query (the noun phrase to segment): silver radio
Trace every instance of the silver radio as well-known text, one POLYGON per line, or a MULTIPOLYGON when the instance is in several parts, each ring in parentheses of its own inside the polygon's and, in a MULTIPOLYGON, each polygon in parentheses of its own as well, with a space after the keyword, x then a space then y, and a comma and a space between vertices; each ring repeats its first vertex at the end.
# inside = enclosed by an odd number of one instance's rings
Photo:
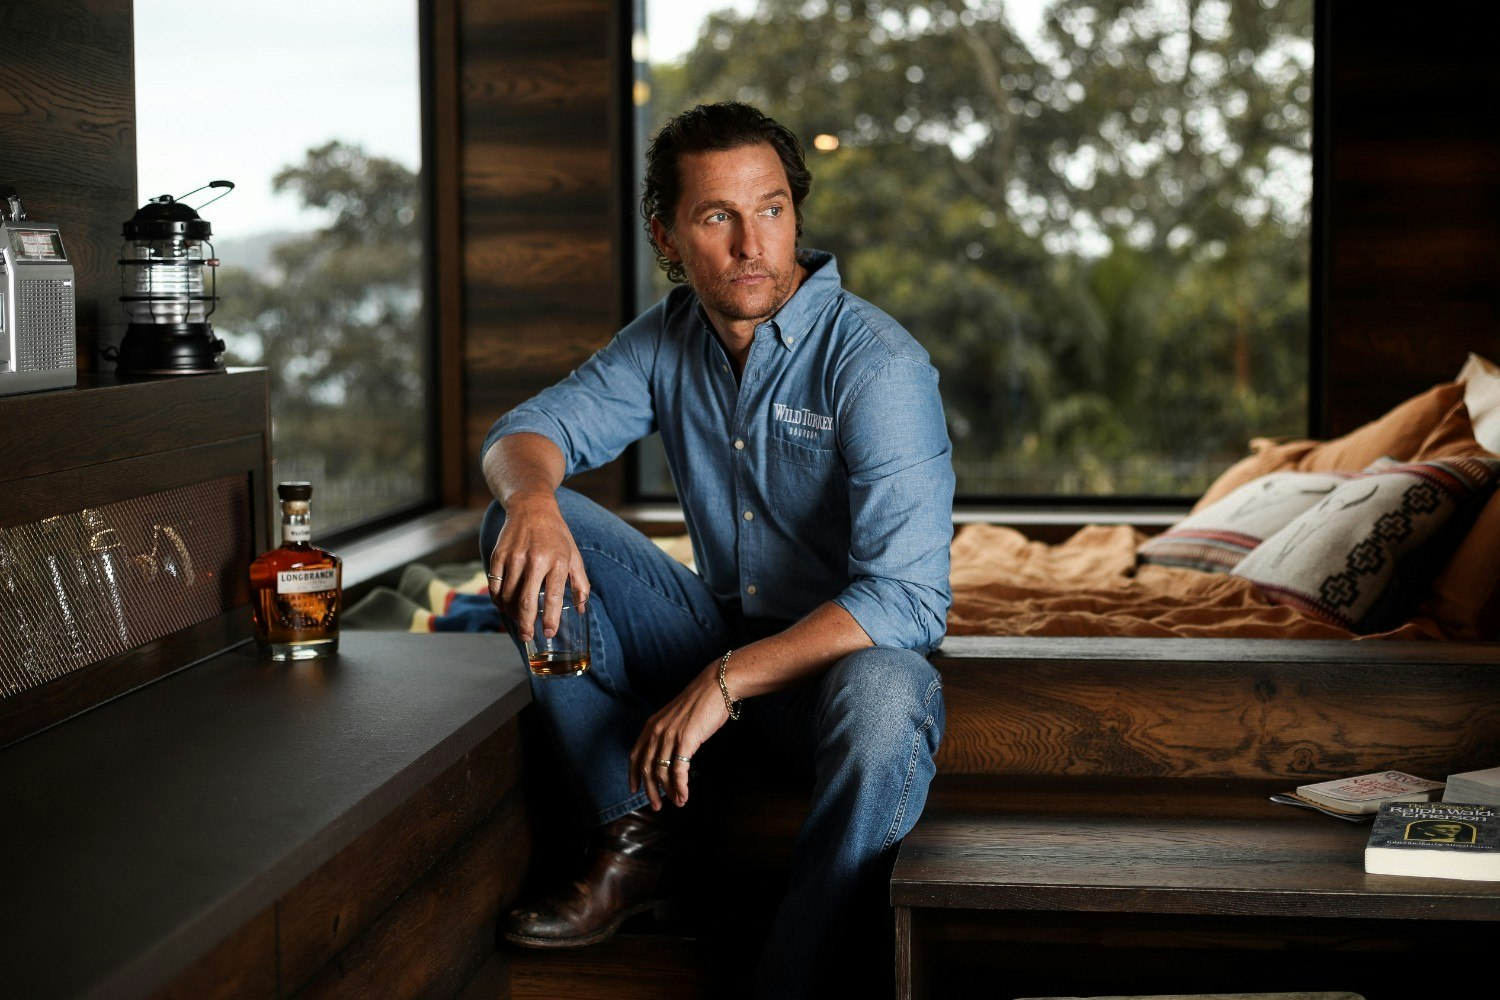
POLYGON ((18 197, 12 189, 0 189, 0 395, 72 386, 77 383, 74 269, 67 256, 57 226, 28 221, 18 197))

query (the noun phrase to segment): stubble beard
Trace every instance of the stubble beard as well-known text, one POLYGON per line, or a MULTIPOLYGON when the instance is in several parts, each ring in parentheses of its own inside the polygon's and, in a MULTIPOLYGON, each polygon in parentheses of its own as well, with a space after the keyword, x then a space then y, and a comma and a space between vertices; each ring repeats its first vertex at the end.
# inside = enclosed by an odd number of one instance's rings
POLYGON ((698 289, 696 281, 693 285, 706 307, 732 321, 760 321, 774 315, 789 298, 792 292, 796 263, 793 255, 780 270, 766 263, 738 269, 716 276, 706 289, 698 289), (751 275, 764 275, 771 279, 769 287, 762 285, 755 286, 753 290, 736 288, 733 281, 751 275))

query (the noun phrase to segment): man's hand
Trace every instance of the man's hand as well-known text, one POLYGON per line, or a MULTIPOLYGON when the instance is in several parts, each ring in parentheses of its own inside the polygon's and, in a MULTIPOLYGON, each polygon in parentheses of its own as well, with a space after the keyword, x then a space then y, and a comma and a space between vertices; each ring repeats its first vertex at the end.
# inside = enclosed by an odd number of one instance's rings
POLYGON ((564 455, 554 443, 539 434, 519 433, 501 438, 488 449, 483 460, 485 479, 493 494, 506 510, 506 519, 487 566, 491 600, 516 623, 523 642, 534 637, 538 591, 546 590, 543 630, 550 637, 559 627, 565 582, 571 583, 577 604, 587 603, 589 584, 578 548, 561 514, 555 494, 564 477, 564 455))
POLYGON ((654 811, 659 810, 664 796, 680 807, 689 799, 689 762, 699 748, 723 726, 729 717, 718 684, 718 663, 716 659, 675 698, 649 719, 630 754, 630 786, 632 793, 644 786, 654 811))
POLYGON ((490 557, 487 572, 491 599, 517 626, 522 641, 533 639, 539 591, 545 591, 543 631, 549 637, 555 634, 560 623, 565 584, 570 584, 577 604, 586 604, 590 587, 581 555, 551 492, 510 496, 504 525, 490 557))

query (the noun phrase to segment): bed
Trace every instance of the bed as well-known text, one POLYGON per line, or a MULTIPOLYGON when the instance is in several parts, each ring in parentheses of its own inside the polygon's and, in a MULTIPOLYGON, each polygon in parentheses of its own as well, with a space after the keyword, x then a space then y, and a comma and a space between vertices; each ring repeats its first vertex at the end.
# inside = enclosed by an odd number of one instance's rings
POLYGON ((1154 538, 1128 526, 1087 526, 1059 545, 1045 545, 1001 525, 968 525, 954 537, 949 636, 1094 636, 1319 639, 1495 640, 1500 635, 1500 449, 1500 367, 1474 354, 1456 380, 1433 387, 1346 436, 1331 441, 1256 439, 1248 456, 1224 472, 1197 502, 1189 516, 1154 538))

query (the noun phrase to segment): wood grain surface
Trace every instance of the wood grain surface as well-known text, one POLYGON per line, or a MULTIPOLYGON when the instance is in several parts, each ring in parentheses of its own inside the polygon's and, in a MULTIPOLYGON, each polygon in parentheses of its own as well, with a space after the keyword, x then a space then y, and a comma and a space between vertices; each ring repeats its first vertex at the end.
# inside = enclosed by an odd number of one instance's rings
MULTIPOLYGON (((83 376, 77 388, 0 398, 0 424, 14 431, 0 437, 0 484, 71 469, 88 469, 119 460, 244 437, 269 435, 269 389, 264 369, 237 369, 222 375, 120 381, 111 376, 83 376)), ((9 523, 9 490, 0 497, 0 523, 9 523)), ((54 513, 77 509, 58 506, 54 513)))
POLYGON ((496 914, 513 898, 526 865, 527 837, 519 796, 512 795, 480 822, 476 830, 397 899, 367 930, 294 995, 302 997, 367 997, 418 998, 456 995, 495 951, 496 914))
POLYGON ((277 996, 277 944, 275 906, 265 910, 152 995, 154 1000, 260 1000, 277 996))
MULTIPOLYGON (((365 933, 374 920, 486 817, 504 804, 519 782, 520 754, 519 725, 513 721, 498 731, 277 902, 279 977, 284 991, 293 990, 312 979, 318 970, 365 933)), ((527 852, 523 826, 515 839, 516 869, 524 869, 527 852)), ((511 812, 519 808, 518 800, 507 807, 511 812)), ((509 876, 519 880, 519 870, 509 876)))
POLYGON ((1362 855, 1369 828, 1269 802, 1268 795, 1286 788, 1277 782, 1020 778, 971 778, 943 781, 921 821, 904 842, 891 881, 891 900, 897 906, 1052 911, 1393 919, 1500 920, 1500 883, 1366 875, 1362 855))
POLYGON ((119 302, 120 282, 118 263, 123 224, 137 210, 132 3, 128 0, 9 0, 0 6, 0 37, 5 40, 5 56, 0 61, 0 133, 5 137, 0 183, 15 186, 31 219, 58 225, 75 270, 79 370, 100 370, 96 347, 119 342, 126 324, 119 302))
POLYGON ((949 722, 938 760, 940 773, 1315 779, 1393 768, 1434 777, 1500 760, 1500 648, 1492 644, 1326 643, 1267 640, 949 639, 935 660, 942 674, 949 722))
MULTIPOLYGON (((478 472, 479 448, 490 425, 506 411, 563 377, 609 339, 623 322, 620 245, 623 238, 615 104, 621 97, 614 83, 620 48, 613 43, 629 8, 599 0, 514 4, 485 0, 460 0, 460 120, 462 129, 464 354, 463 381, 467 497, 477 506, 490 498, 478 472)), ((623 462, 571 484, 603 502, 617 502, 624 497, 623 462)))
POLYGON ((510 953, 510 993, 489 996, 507 996, 515 1000, 594 1000, 603 996, 616 1000, 684 1000, 722 995, 712 992, 702 947, 693 939, 653 934, 623 934, 588 949, 588 953, 513 949, 510 953))
POLYGON ((1466 30, 1451 20, 1373 18, 1358 5, 1327 3, 1324 11, 1330 22, 1320 62, 1328 60, 1327 95, 1318 108, 1324 149, 1322 200, 1326 213, 1326 348, 1324 392, 1326 425, 1319 434, 1343 434, 1435 383, 1454 379, 1469 350, 1500 356, 1500 329, 1494 324, 1500 266, 1500 135, 1488 123, 1498 91, 1486 32, 1466 30))

